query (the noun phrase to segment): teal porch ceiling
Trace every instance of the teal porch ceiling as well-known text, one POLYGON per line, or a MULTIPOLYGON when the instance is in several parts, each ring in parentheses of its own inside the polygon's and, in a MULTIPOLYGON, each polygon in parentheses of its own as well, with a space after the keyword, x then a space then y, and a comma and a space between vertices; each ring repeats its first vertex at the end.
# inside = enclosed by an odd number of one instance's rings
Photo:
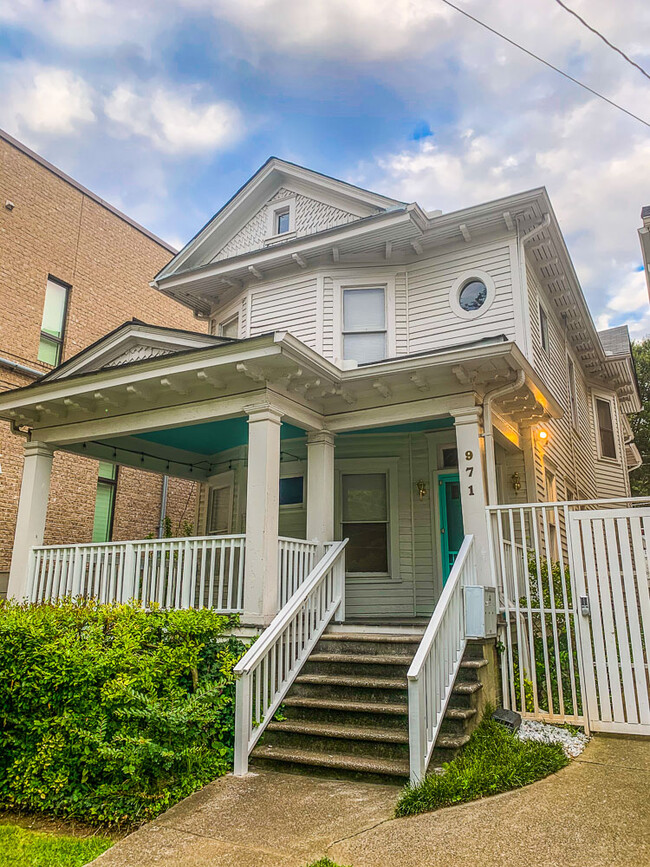
MULTIPOLYGON (((235 418, 139 434, 134 438, 203 455, 210 455, 243 445, 247 444, 248 439, 247 430, 247 419, 243 417, 235 418)), ((289 439, 306 436, 302 429, 284 422, 281 427, 281 439, 289 439)))

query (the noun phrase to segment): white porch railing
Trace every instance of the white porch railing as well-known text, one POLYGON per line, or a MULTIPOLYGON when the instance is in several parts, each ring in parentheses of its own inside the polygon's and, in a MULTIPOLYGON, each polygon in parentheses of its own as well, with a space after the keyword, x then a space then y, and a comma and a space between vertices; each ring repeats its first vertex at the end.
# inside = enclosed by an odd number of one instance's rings
POLYGON ((307 541, 284 537, 278 537, 278 562, 280 599, 279 604, 281 609, 311 572, 316 562, 319 546, 317 542, 307 541))
POLYGON ((332 544, 295 593, 281 609, 270 625, 237 664, 234 670, 238 678, 236 689, 234 768, 235 776, 247 773, 249 755, 268 723, 273 717, 306 660, 334 615, 341 622, 345 616, 345 547, 348 539, 332 544))
POLYGON ((193 608, 208 607, 224 613, 243 611, 243 584, 245 553, 245 535, 228 535, 70 545, 40 546, 31 549, 28 588, 28 599, 33 602, 46 602, 69 596, 95 597, 101 602, 138 600, 145 604, 155 603, 168 608, 193 608))
POLYGON ((411 782, 415 783, 424 778, 440 729, 467 643, 465 619, 464 586, 477 584, 474 544, 474 537, 468 534, 464 540, 436 607, 408 672, 408 702, 410 773, 411 782))

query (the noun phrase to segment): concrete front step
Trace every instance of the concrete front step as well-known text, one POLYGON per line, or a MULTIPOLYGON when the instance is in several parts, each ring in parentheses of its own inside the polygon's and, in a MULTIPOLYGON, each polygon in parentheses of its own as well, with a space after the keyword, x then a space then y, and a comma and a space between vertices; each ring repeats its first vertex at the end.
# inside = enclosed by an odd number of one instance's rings
POLYGON ((286 719, 281 721, 273 721, 267 726, 267 731, 279 731, 350 740, 361 740, 379 743, 391 743, 408 744, 408 731, 399 729, 381 728, 374 726, 365 726, 345 724, 314 722, 316 721, 286 719))
POLYGON ((252 753, 253 763, 272 761, 275 768, 285 766, 287 770, 297 765, 310 768, 321 768, 337 772, 345 772, 355 775, 367 775, 392 778, 401 783, 409 778, 409 759, 391 759, 373 758, 348 754, 327 754, 310 750, 295 748, 283 748, 273 745, 257 745, 252 753))
POLYGON ((315 649, 315 653, 338 653, 342 655, 349 654, 369 654, 375 656, 386 655, 390 656, 401 655, 407 658, 410 663, 421 640, 421 635, 396 635, 356 633, 326 633, 321 636, 315 649))

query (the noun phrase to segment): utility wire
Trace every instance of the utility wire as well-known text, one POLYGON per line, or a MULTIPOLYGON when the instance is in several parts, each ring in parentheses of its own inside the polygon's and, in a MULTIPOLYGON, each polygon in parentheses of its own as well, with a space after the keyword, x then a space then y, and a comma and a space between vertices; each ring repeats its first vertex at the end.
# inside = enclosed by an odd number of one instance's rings
POLYGON ((650 128, 650 122, 645 120, 607 97, 549 62, 503 34, 448 0, 442 0, 440 1, 463 15, 520 50, 529 56, 576 84, 647 127, 650 128))
POLYGON ((632 59, 623 51, 611 42, 597 29, 592 26, 576 12, 560 0, 555 0, 555 2, 584 25, 589 30, 597 36, 613 50, 623 57, 626 61, 639 70, 644 76, 650 80, 650 74, 639 64, 632 59))

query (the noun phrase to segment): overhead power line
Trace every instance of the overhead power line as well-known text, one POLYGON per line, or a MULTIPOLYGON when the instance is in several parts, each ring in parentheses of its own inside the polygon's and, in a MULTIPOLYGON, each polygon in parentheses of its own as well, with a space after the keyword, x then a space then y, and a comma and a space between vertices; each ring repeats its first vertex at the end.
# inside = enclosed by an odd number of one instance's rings
POLYGON ((440 1, 500 38, 517 48, 526 54, 584 89, 647 127, 650 128, 650 122, 645 120, 574 77, 500 32, 448 0, 440 0, 440 1))
POLYGON ((596 28, 591 25, 580 15, 560 0, 554 0, 557 4, 574 17, 589 30, 602 40, 603 42, 620 55, 630 64, 640 71, 644 76, 650 80, 650 74, 639 64, 632 59, 623 51, 611 42, 596 28))

